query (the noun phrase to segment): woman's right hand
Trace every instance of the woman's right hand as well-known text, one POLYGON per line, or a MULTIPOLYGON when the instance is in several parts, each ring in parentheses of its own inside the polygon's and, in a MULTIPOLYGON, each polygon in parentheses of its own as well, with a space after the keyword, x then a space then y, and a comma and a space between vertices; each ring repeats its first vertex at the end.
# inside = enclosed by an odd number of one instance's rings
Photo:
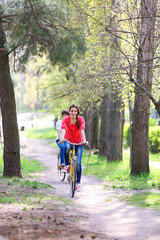
POLYGON ((85 145, 89 145, 89 142, 85 140, 83 143, 85 145))

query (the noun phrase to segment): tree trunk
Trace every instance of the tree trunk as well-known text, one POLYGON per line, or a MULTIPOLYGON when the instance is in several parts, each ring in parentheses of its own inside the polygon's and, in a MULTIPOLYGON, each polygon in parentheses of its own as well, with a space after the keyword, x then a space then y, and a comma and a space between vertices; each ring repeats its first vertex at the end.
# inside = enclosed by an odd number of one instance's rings
MULTIPOLYGON (((89 113, 87 112, 89 112, 88 108, 84 110, 82 114, 84 118, 85 122, 85 130, 86 140, 89 141, 89 134, 90 130, 89 121, 89 113)), ((85 145, 84 146, 85 148, 85 145)))
POLYGON ((106 95, 108 94, 104 95, 102 102, 101 111, 101 124, 100 131, 99 148, 99 155, 102 156, 107 156, 107 136, 108 126, 107 128, 108 124, 108 113, 109 115, 108 108, 108 103, 109 105, 108 99, 108 95, 106 95))
MULTIPOLYGON (((132 145, 131 154, 132 152, 131 161, 132 162, 131 169, 131 175, 138 175, 141 173, 149 173, 149 135, 148 131, 149 127, 149 121, 150 107, 149 96, 142 91, 137 85, 135 88, 135 99, 133 115, 132 134, 132 145)), ((154 42, 152 36, 154 35, 155 19, 153 16, 156 16, 156 4, 157 0, 147 0, 145 1, 141 0, 141 24, 140 45, 138 55, 137 81, 139 83, 144 87, 150 92, 151 91, 152 77, 153 53, 154 46, 154 42)))
MULTIPOLYGON (((3 176, 6 176, 11 177, 16 176, 21 177, 20 164, 20 157, 19 136, 17 121, 16 110, 15 98, 12 80, 11 79, 9 67, 9 62, 8 55, 5 53, 2 54, 0 54, 0 97, 1 101, 2 123, 3 127, 4 147, 4 151, 3 155, 4 163, 4 167, 3 176)), ((2 24, 2 22, 0 22, 0 48, 5 48, 6 39, 2 24)))
POLYGON ((93 107, 91 107, 89 111, 89 116, 90 122, 89 120, 90 130, 89 137, 89 141, 91 148, 98 148, 98 137, 99 133, 98 135, 99 131, 99 121, 98 112, 96 107, 91 108, 93 107))
POLYGON ((98 148, 98 141, 99 125, 99 120, 98 116, 97 109, 96 107, 90 107, 89 111, 88 109, 83 112, 83 116, 85 120, 86 125, 85 129, 86 135, 86 139, 88 140, 91 147, 92 148, 98 148))
POLYGON ((114 95, 109 102, 109 107, 108 122, 107 141, 107 161, 123 160, 122 159, 122 144, 123 140, 122 135, 123 130, 122 115, 122 110, 121 98, 116 95, 116 93, 114 93, 114 95))
POLYGON ((131 131, 132 127, 132 118, 133 110, 132 103, 129 99, 129 117, 130 131, 129 144, 130 142, 130 167, 132 164, 132 157, 131 159, 132 153, 132 129, 131 131))

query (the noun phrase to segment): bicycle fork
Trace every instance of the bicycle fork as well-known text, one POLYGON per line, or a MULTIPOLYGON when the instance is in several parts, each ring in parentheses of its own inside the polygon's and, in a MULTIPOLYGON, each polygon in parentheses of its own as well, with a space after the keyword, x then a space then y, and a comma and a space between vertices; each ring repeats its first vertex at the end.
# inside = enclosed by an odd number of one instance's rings
POLYGON ((74 164, 76 160, 75 157, 76 157, 75 154, 75 147, 74 145, 73 150, 70 150, 69 156, 70 166, 69 171, 70 179, 72 182, 76 181, 74 172, 75 170, 75 164, 74 164))

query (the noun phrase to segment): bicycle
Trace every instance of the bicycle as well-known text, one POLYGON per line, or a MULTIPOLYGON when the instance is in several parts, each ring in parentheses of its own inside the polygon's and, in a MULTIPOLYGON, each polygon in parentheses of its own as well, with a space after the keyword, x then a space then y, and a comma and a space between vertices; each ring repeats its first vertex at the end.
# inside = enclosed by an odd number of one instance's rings
POLYGON ((69 174, 67 179, 69 183, 70 187, 70 197, 73 198, 75 193, 77 180, 77 156, 75 154, 75 146, 78 145, 84 144, 84 142, 76 143, 72 143, 65 139, 64 141, 65 141, 71 144, 72 145, 72 149, 69 152, 69 162, 70 162, 69 166, 69 170, 68 174, 69 174))

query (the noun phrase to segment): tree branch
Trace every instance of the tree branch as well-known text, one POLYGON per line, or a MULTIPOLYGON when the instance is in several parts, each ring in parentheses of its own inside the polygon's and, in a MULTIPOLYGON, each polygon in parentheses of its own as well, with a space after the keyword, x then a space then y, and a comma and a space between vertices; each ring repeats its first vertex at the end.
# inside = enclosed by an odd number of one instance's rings
POLYGON ((2 15, 0 18, 1 19, 13 17, 18 16, 18 14, 12 14, 10 15, 2 15))
POLYGON ((17 49, 20 45, 19 43, 18 45, 14 46, 15 47, 11 49, 7 54, 8 55, 17 49))
POLYGON ((55 49, 55 45, 53 41, 49 32, 48 31, 49 30, 47 30, 42 26, 37 17, 36 13, 34 9, 34 7, 31 1, 32 0, 28 0, 32 9, 33 14, 38 25, 40 29, 44 30, 46 32, 48 32, 47 33, 52 44, 55 49))

